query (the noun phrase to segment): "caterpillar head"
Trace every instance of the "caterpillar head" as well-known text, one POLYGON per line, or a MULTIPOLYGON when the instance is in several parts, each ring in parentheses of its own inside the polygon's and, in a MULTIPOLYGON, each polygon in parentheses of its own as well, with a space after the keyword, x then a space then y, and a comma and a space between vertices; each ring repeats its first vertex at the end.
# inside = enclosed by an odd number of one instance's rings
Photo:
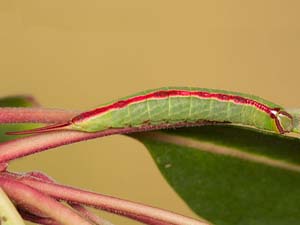
POLYGON ((285 111, 278 108, 276 108, 271 111, 271 112, 275 120, 276 126, 278 130, 278 132, 282 134, 285 133, 290 132, 292 131, 294 127, 294 123, 293 118, 290 114, 285 111))

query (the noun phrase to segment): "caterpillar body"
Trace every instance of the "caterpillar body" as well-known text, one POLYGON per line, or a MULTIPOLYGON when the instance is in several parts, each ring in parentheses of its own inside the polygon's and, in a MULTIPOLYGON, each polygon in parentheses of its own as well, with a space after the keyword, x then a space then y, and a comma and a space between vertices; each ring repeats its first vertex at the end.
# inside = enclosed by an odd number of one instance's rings
POLYGON ((230 122, 236 124, 253 126, 259 129, 270 131, 281 134, 293 131, 293 116, 286 112, 281 106, 256 96, 235 92, 212 89, 185 87, 165 87, 145 91, 111 102, 91 110, 81 113, 69 121, 63 124, 56 124, 31 130, 15 132, 11 132, 11 134, 26 134, 46 132, 55 130, 64 129, 75 130, 87 132, 95 132, 113 128, 140 127, 146 125, 175 124, 180 122, 195 123, 202 121, 230 122))

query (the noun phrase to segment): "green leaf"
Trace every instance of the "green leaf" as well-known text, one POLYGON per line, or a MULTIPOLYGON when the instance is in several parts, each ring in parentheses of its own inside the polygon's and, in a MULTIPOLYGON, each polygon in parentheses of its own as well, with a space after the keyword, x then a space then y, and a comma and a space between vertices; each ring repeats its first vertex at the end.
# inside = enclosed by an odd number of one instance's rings
POLYGON ((0 107, 31 107, 36 106, 38 105, 34 98, 30 96, 8 96, 10 97, 6 97, 0 98, 0 107))
MULTIPOLYGON (((0 107, 34 107, 38 105, 34 98, 33 98, 29 96, 8 96, 10 97, 6 97, 0 98, 0 107)), ((2 142, 14 139, 21 137, 20 135, 6 135, 5 133, 8 131, 16 131, 20 130, 31 129, 37 126, 36 124, 0 124, 0 142, 2 142)))
POLYGON ((217 225, 288 225, 299 224, 300 218, 300 139, 252 130, 240 127, 228 126, 204 126, 197 128, 189 128, 158 132, 139 133, 133 136, 145 144, 161 172, 169 183, 195 213, 217 225))

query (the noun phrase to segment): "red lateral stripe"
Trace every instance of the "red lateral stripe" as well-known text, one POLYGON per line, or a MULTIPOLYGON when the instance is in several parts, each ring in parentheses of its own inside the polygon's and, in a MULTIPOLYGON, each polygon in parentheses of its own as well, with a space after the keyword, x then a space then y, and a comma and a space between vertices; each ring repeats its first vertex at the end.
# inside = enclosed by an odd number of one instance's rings
POLYGON ((123 108, 131 104, 135 103, 142 102, 149 99, 162 99, 170 97, 185 97, 190 96, 197 97, 205 99, 214 99, 227 102, 229 101, 238 104, 246 105, 250 105, 270 115, 271 118, 274 118, 274 113, 273 115, 272 110, 280 110, 278 109, 272 109, 264 104, 258 102, 254 100, 239 96, 227 94, 216 93, 212 93, 201 91, 194 91, 172 90, 162 90, 143 95, 133 97, 125 100, 121 100, 106 106, 101 107, 81 114, 73 118, 71 122, 80 122, 95 116, 108 112, 108 111, 123 108))

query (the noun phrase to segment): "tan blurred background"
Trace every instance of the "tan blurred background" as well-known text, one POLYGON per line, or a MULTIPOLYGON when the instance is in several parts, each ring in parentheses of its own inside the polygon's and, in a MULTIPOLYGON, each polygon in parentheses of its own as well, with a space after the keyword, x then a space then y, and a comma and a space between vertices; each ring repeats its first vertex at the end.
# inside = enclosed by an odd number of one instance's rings
MULTIPOLYGON (((145 89, 170 85, 206 87, 248 92, 261 96, 286 106, 300 106, 299 98, 300 46, 300 1, 273 0, 267 1, 215 1, 131 1, 23 1, 1 0, 0 5, 0 92, 1 96, 17 94, 32 94, 46 107, 84 110, 113 99, 145 89)), ((43 170, 60 182, 172 210, 190 216, 195 216, 162 178, 145 148, 139 143, 127 137, 115 136, 64 147, 32 156, 13 162, 11 168, 18 171, 43 170)), ((119 217, 104 215, 117 224, 139 224, 119 217)))

